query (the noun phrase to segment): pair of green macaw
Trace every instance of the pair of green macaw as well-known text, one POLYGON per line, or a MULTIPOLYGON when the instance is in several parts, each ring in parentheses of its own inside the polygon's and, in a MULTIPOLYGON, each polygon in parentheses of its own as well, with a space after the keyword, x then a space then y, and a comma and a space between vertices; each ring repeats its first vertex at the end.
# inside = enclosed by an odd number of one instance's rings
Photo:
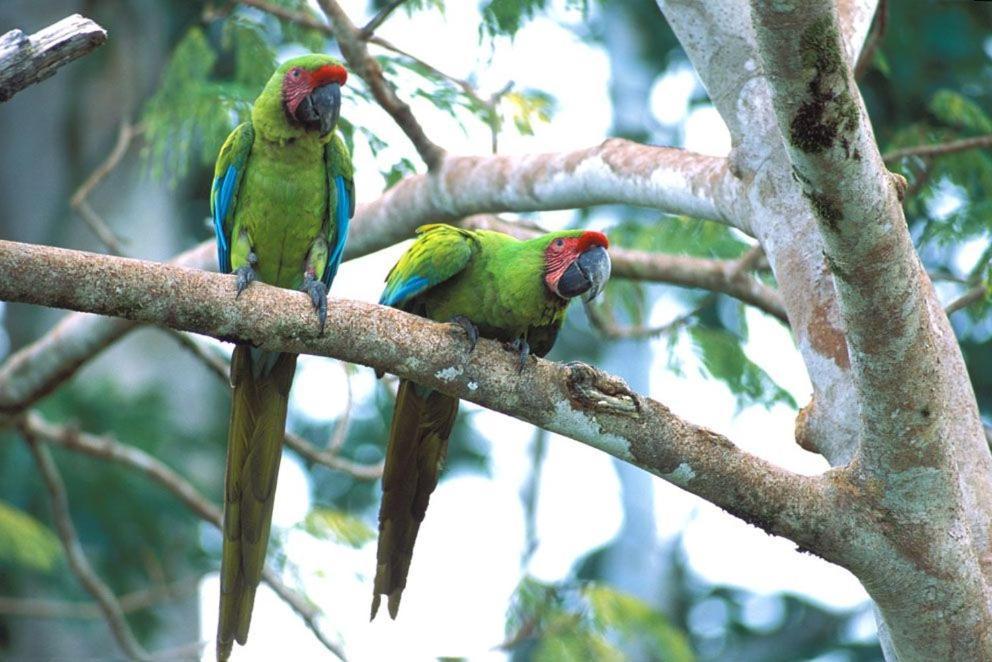
MULTIPOLYGON (((216 164, 211 203, 221 272, 236 274, 237 297, 253 280, 308 293, 323 331, 328 290, 342 258, 349 222, 354 212, 353 170, 347 148, 335 131, 347 72, 335 59, 321 54, 293 58, 277 69, 254 104, 250 120, 237 127, 223 145, 216 164)), ((456 323, 466 330, 473 349, 479 336, 511 343, 519 354, 521 370, 529 352, 543 357, 552 347, 571 297, 598 295, 609 276, 608 241, 602 233, 576 230, 551 233, 524 242, 497 232, 471 231, 438 224, 421 227, 416 241, 389 273, 380 303, 438 321, 456 323)), ((268 540, 289 395, 297 356, 237 345, 231 363, 232 404, 226 474, 217 657, 227 660, 234 641, 245 644, 268 540)), ((396 617, 417 533, 440 471, 459 400, 401 379, 386 452, 372 618, 385 594, 391 616, 396 617)))

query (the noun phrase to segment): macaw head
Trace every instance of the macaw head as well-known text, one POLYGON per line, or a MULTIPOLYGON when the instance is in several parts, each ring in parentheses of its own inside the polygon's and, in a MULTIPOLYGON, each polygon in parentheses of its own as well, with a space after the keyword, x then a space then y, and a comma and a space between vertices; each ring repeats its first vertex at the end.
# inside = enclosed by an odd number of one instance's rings
POLYGON ((262 93, 256 101, 253 111, 253 122, 263 130, 280 134, 272 137, 294 137, 300 133, 313 132, 324 138, 333 132, 340 117, 341 97, 341 88, 347 80, 347 71, 337 60, 329 56, 318 54, 311 54, 290 59, 281 65, 273 74, 262 93))
POLYGON ((581 295, 585 301, 591 300, 603 290, 611 272, 611 262, 606 249, 610 246, 607 238, 602 232, 573 230, 550 233, 541 239, 545 242, 544 255, 545 269, 544 276, 545 282, 550 291, 563 299, 569 299, 581 295))

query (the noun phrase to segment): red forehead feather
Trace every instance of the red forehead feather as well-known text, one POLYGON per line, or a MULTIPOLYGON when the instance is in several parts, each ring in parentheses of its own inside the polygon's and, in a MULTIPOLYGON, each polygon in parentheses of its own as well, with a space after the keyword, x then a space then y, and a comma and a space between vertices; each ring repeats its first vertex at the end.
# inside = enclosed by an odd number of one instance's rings
POLYGON ((603 233, 596 231, 586 231, 577 238, 578 251, 582 252, 592 246, 600 246, 604 248, 609 248, 609 243, 608 239, 603 233))
POLYGON ((344 85, 347 79, 347 72, 345 68, 339 65, 324 65, 311 72, 311 83, 313 88, 332 83, 337 83, 340 85, 344 85))

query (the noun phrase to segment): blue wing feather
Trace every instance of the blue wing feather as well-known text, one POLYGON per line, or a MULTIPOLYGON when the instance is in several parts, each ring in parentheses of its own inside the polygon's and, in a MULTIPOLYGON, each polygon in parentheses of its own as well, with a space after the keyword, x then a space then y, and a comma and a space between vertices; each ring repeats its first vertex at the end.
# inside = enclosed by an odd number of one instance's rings
POLYGON ((421 276, 413 276, 403 281, 399 281, 387 287, 381 296, 379 303, 381 305, 394 306, 401 303, 426 290, 430 286, 430 282, 428 278, 421 276))
POLYGON ((211 211, 217 245, 218 267, 221 272, 228 273, 233 269, 231 263, 232 237, 235 225, 234 215, 239 185, 244 173, 253 142, 254 132, 250 122, 245 122, 235 128, 226 140, 218 155, 211 192, 211 211))
POLYGON ((334 178, 337 199, 336 210, 335 242, 328 256, 328 262, 323 272, 322 281, 329 288, 336 275, 339 266, 342 259, 350 222, 350 212, 353 208, 348 189, 345 183, 344 177, 339 175, 334 178))
POLYGON ((217 197, 213 212, 213 221, 217 243, 219 269, 225 273, 231 271, 230 248, 224 229, 224 221, 228 212, 238 178, 238 169, 232 164, 227 169, 223 178, 217 176, 214 181, 214 193, 217 197))

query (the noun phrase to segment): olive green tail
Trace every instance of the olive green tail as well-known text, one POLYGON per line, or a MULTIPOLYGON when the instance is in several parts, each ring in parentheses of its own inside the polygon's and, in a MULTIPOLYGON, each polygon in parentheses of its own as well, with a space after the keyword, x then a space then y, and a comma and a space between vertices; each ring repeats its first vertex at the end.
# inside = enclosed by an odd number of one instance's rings
POLYGON ((374 620, 382 595, 387 595, 389 615, 395 620, 406 580, 419 527, 424 517, 431 494, 435 489, 446 452, 448 440, 457 414, 459 400, 425 388, 406 380, 401 380, 397 396, 386 455, 383 479, 383 494, 379 517, 379 536, 377 554, 377 565, 371 614, 374 620))
POLYGON ((234 349, 231 368, 233 395, 229 434, 223 527, 220 610, 217 637, 217 658, 227 660, 234 640, 243 645, 247 639, 256 589, 261 578, 269 535, 274 497, 284 435, 289 393, 295 370, 297 355, 265 353, 240 345, 234 349))

